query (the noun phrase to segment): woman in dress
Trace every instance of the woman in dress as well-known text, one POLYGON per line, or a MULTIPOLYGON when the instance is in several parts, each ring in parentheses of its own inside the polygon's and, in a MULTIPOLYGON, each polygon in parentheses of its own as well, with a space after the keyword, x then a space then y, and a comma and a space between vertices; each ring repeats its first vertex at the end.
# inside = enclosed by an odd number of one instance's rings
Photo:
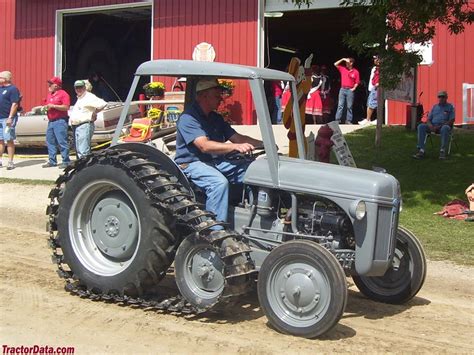
POLYGON ((322 117, 323 113, 322 107, 323 109, 320 93, 320 89, 322 85, 322 77, 320 71, 319 65, 313 65, 312 67, 313 73, 311 77, 312 83, 312 87, 308 94, 307 99, 305 111, 306 115, 312 116, 313 124, 319 124, 323 123, 322 117))

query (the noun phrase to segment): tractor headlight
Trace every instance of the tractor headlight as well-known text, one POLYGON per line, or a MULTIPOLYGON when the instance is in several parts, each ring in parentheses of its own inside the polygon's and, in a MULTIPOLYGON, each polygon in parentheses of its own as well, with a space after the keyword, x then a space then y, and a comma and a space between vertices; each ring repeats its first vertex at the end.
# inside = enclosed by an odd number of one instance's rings
POLYGON ((350 212, 353 217, 358 220, 362 220, 366 215, 366 205, 364 201, 359 200, 353 202, 350 209, 350 212))

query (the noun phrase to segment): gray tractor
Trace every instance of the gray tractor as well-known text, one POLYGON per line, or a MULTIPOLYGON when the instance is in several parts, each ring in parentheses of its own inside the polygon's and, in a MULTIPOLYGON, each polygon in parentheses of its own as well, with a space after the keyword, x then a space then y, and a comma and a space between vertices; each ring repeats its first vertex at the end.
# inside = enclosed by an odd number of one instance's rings
POLYGON ((398 225, 401 197, 399 182, 390 174, 305 160, 305 145, 297 104, 293 105, 300 158, 289 158, 278 153, 264 91, 264 81, 289 81, 293 99, 296 94, 295 78, 285 72, 237 65, 179 60, 147 61, 138 67, 110 148, 77 161, 60 176, 50 194, 49 216, 50 244, 59 275, 65 279, 67 291, 96 300, 112 301, 176 313, 199 313, 232 307, 241 296, 256 287, 261 308, 272 326, 283 333, 310 338, 324 334, 337 324, 345 309, 347 298, 347 276, 351 277, 361 292, 369 298, 377 301, 397 304, 406 302, 416 295, 422 286, 426 275, 426 263, 422 246, 412 233, 398 225), (226 224, 216 221, 213 214, 202 208, 205 196, 192 185, 170 156, 150 144, 117 142, 140 78, 154 76, 186 77, 185 107, 194 99, 196 81, 204 75, 249 82, 264 145, 261 152, 252 156, 229 156, 228 159, 253 159, 244 178, 244 186, 230 202, 230 222, 226 224), (167 273, 173 271, 179 292, 162 282, 167 273), (221 225, 224 229, 212 228, 221 225))

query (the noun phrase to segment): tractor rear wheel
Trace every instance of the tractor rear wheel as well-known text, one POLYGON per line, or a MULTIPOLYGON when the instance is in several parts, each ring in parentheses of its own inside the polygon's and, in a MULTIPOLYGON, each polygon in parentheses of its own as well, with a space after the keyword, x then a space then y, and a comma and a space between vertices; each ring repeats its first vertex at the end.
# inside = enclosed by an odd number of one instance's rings
POLYGON ((391 266, 384 275, 379 277, 353 276, 354 283, 363 294, 369 298, 376 301, 393 304, 401 304, 406 302, 413 298, 421 288, 425 279, 427 269, 425 255, 421 244, 412 232, 400 226, 397 232, 395 252, 391 266))
POLYGON ((300 240, 287 242, 274 249, 266 258, 261 267, 258 280, 258 297, 263 311, 272 326, 281 332, 307 338, 313 338, 324 334, 337 324, 345 309, 347 298, 347 286, 344 271, 335 257, 328 250, 313 242, 300 240))
POLYGON ((123 165, 115 164, 114 157, 106 157, 96 164, 84 165, 72 174, 63 189, 57 214, 58 241, 63 253, 63 262, 67 264, 80 284, 85 285, 92 293, 100 293, 139 296, 161 279, 172 262, 172 252, 177 242, 174 236, 174 220, 171 213, 162 207, 158 207, 156 203, 138 182, 128 173, 123 165))

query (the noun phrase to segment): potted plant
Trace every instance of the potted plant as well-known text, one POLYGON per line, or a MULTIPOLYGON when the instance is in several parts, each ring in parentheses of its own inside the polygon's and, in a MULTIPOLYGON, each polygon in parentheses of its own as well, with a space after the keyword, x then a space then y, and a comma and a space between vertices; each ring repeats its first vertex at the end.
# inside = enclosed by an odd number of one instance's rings
POLYGON ((218 81, 221 87, 223 87, 223 95, 228 97, 231 96, 232 96, 235 85, 232 80, 228 79, 219 79, 218 81))
POLYGON ((164 94, 165 87, 163 83, 161 82, 151 82, 144 85, 143 88, 145 91, 145 95, 149 98, 153 97, 154 96, 163 96, 164 94))

